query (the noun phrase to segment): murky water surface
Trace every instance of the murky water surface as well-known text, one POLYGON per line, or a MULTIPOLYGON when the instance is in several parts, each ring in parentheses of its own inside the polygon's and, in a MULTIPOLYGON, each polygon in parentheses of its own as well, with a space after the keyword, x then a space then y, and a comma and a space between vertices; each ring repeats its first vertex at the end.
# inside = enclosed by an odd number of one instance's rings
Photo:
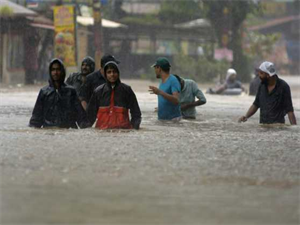
MULTIPOLYGON (((258 124, 258 113, 246 123, 240 124, 235 121, 244 114, 255 98, 247 96, 217 96, 207 95, 208 104, 198 107, 198 119, 191 121, 184 120, 178 123, 163 123, 158 121, 154 112, 157 102, 156 97, 140 90, 136 93, 143 115, 143 122, 139 131, 100 131, 93 128, 81 130, 41 129, 32 129, 27 126, 37 95, 35 91, 1 91, 0 96, 0 119, 1 219, 0 224, 299 224, 300 150, 300 126, 278 125, 263 126, 258 124)), ((296 117, 300 123, 300 95, 293 97, 296 117)))

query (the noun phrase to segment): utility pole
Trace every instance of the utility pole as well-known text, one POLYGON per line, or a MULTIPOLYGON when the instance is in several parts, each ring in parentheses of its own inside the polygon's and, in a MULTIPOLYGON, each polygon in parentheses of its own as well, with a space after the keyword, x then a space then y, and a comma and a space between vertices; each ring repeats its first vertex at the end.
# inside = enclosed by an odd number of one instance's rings
POLYGON ((95 60, 96 68, 100 69, 100 62, 102 54, 102 39, 103 41, 102 34, 102 25, 101 6, 101 0, 94 0, 93 3, 93 9, 94 27, 94 38, 95 54, 94 58, 95 60))

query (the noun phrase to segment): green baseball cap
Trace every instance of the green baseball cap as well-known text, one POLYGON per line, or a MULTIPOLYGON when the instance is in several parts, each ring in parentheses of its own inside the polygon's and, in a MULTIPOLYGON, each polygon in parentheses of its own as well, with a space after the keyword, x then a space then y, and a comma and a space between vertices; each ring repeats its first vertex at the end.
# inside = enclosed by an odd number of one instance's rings
POLYGON ((167 58, 161 57, 160 57, 156 60, 155 64, 152 65, 152 67, 158 66, 162 68, 163 69, 169 69, 171 66, 167 58))

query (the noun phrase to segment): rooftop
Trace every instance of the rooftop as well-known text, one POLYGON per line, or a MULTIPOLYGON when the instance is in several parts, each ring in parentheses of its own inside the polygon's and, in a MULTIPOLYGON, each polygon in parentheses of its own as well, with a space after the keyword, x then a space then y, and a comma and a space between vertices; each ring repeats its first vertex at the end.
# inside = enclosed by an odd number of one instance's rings
MULTIPOLYGON (((16 17, 29 16, 37 16, 37 13, 20 5, 19 5, 7 0, 1 0, 0 3, 0 8, 4 7, 8 7, 12 10, 13 14, 12 16, 16 17)), ((2 16, 0 13, 0 17, 2 16)))

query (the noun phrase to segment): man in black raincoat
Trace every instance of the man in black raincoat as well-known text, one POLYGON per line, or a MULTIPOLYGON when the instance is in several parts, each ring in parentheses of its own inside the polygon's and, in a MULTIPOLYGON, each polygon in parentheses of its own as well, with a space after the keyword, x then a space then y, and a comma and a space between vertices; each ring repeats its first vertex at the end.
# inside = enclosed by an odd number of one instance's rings
POLYGON ((95 89, 106 82, 106 80, 103 75, 104 74, 104 70, 103 69, 105 64, 110 61, 115 61, 118 65, 120 62, 114 58, 114 56, 107 54, 101 58, 101 66, 100 70, 98 70, 88 75, 87 78, 86 83, 83 85, 82 86, 79 93, 79 97, 84 108, 85 110, 87 107, 87 105, 89 102, 95 89))
POLYGON ((67 85, 69 85, 73 86, 76 90, 77 94, 79 94, 79 91, 81 87, 86 81, 86 79, 87 75, 95 71, 95 62, 93 58, 89 56, 88 56, 84 58, 81 65, 81 72, 72 73, 67 79, 66 82, 67 85))
POLYGON ((49 85, 43 87, 40 91, 32 113, 32 116, 29 123, 29 126, 39 128, 44 127, 77 128, 84 128, 90 125, 87 119, 86 113, 81 105, 77 95, 76 91, 72 86, 68 86, 64 83, 65 77, 65 69, 63 64, 61 60, 57 59, 53 59, 50 63, 49 68, 50 77, 49 81, 49 85))

